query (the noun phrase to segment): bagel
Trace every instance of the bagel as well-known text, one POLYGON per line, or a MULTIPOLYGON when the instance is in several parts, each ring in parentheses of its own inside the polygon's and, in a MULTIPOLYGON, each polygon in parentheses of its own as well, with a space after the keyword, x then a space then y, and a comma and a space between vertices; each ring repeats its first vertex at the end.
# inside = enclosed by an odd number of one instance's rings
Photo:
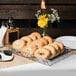
POLYGON ((49 50, 44 48, 39 48, 41 49, 36 50, 34 54, 36 56, 43 58, 48 59, 50 55, 50 51, 49 50))
POLYGON ((60 50, 58 45, 54 43, 53 43, 49 44, 49 45, 54 47, 56 50, 56 55, 57 57, 60 53, 60 50))
POLYGON ((17 39, 19 40, 15 40, 12 44, 12 47, 15 49, 21 50, 25 45, 25 42, 23 40, 17 39))
POLYGON ((59 47, 61 51, 62 54, 64 51, 64 45, 60 42, 55 41, 54 44, 57 44, 59 47))
POLYGON ((36 40, 36 37, 32 35, 27 36, 30 37, 33 41, 36 40))
POLYGON ((55 57, 56 55, 56 50, 53 46, 47 45, 42 48, 44 48, 50 50, 51 54, 52 54, 49 58, 49 59, 55 57))
POLYGON ((45 44, 43 45, 47 45, 48 44, 47 40, 43 38, 42 38, 37 39, 45 44))
POLYGON ((41 37, 40 33, 36 32, 34 32, 30 34, 35 37, 37 39, 41 38, 41 37))
POLYGON ((53 41, 53 39, 49 36, 44 36, 43 38, 47 40, 48 44, 52 43, 53 41))
POLYGON ((37 47, 35 48, 39 48, 38 49, 43 47, 44 45, 44 43, 38 40, 36 40, 32 42, 31 45, 35 45, 37 47))
POLYGON ((26 47, 26 52, 32 54, 33 55, 36 50, 37 49, 35 45, 30 45, 26 47))
POLYGON ((24 52, 26 51, 26 46, 25 46, 20 50, 24 52))
POLYGON ((24 41, 26 45, 29 45, 32 41, 32 39, 30 37, 26 36, 25 36, 20 39, 24 41))

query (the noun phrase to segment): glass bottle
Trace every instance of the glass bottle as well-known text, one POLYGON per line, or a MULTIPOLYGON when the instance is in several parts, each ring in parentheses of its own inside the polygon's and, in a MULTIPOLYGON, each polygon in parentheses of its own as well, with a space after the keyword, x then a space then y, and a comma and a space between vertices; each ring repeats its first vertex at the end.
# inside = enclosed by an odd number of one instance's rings
POLYGON ((14 29, 13 18, 14 17, 9 17, 8 20, 8 24, 10 28, 10 29, 14 29))

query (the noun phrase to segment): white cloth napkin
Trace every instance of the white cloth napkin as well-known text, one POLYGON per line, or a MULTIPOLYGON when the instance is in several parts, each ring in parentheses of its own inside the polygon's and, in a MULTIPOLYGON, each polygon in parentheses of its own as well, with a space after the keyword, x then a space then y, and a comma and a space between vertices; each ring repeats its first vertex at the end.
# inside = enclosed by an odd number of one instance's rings
POLYGON ((5 34, 7 30, 7 27, 6 27, 2 25, 0 29, 0 47, 4 46, 3 41, 5 34))

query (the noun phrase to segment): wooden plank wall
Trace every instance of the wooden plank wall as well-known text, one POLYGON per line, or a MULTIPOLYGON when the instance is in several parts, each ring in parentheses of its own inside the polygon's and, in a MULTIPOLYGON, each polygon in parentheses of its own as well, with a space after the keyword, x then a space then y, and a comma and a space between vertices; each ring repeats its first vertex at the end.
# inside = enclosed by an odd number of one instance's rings
MULTIPOLYGON (((76 28, 69 28, 65 29, 61 28, 48 28, 47 31, 47 35, 48 35, 54 38, 61 36, 76 36, 76 28)), ((25 28, 20 28, 20 37, 31 34, 31 33, 36 31, 42 34, 43 30, 39 28, 25 28), (28 29, 29 29, 31 30, 29 31, 28 29), (26 33, 26 31, 27 31, 27 32, 26 33)))
MULTIPOLYGON (((0 0, 0 19, 6 19, 10 16, 12 16, 16 19, 35 19, 35 14, 38 9, 40 9, 40 4, 41 0, 28 0, 30 1, 26 0, 0 0)), ((47 11, 51 8, 56 8, 59 12, 61 19, 76 19, 76 0, 45 0, 46 2, 47 10, 45 11, 47 11)))
MULTIPOLYGON (((41 0, 0 0, 0 4, 32 4, 37 3, 37 4, 41 2, 41 0)), ((54 4, 76 4, 76 0, 44 0, 47 2, 45 3, 54 4)))

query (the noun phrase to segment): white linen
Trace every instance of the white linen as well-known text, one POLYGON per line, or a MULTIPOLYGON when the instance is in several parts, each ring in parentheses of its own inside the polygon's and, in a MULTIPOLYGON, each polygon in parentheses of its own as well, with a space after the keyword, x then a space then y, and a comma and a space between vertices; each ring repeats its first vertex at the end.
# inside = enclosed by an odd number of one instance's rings
POLYGON ((76 55, 72 55, 74 56, 71 56, 55 64, 51 66, 47 66, 36 62, 28 64, 26 64, 22 65, 9 68, 4 69, 0 69, 0 76, 4 76, 8 75, 8 76, 12 75, 13 76, 15 75, 18 76, 16 75, 21 76, 40 76, 38 75, 42 76, 40 75, 44 76, 48 76, 53 75, 57 76, 58 73, 58 76, 63 76, 67 74, 70 76, 74 75, 72 76, 74 76, 75 73, 76 75, 76 55), (73 72, 73 74, 70 73, 73 72))
POLYGON ((0 47, 4 46, 3 41, 5 34, 7 30, 7 27, 6 27, 2 25, 0 29, 0 47))
POLYGON ((69 56, 69 57, 63 60, 62 60, 51 66, 47 66, 40 63, 36 62, 31 63, 18 66, 10 67, 11 68, 0 69, 0 71, 21 71, 22 70, 29 71, 36 70, 34 71, 39 70, 76 70, 76 55, 72 55, 74 56, 69 56))

